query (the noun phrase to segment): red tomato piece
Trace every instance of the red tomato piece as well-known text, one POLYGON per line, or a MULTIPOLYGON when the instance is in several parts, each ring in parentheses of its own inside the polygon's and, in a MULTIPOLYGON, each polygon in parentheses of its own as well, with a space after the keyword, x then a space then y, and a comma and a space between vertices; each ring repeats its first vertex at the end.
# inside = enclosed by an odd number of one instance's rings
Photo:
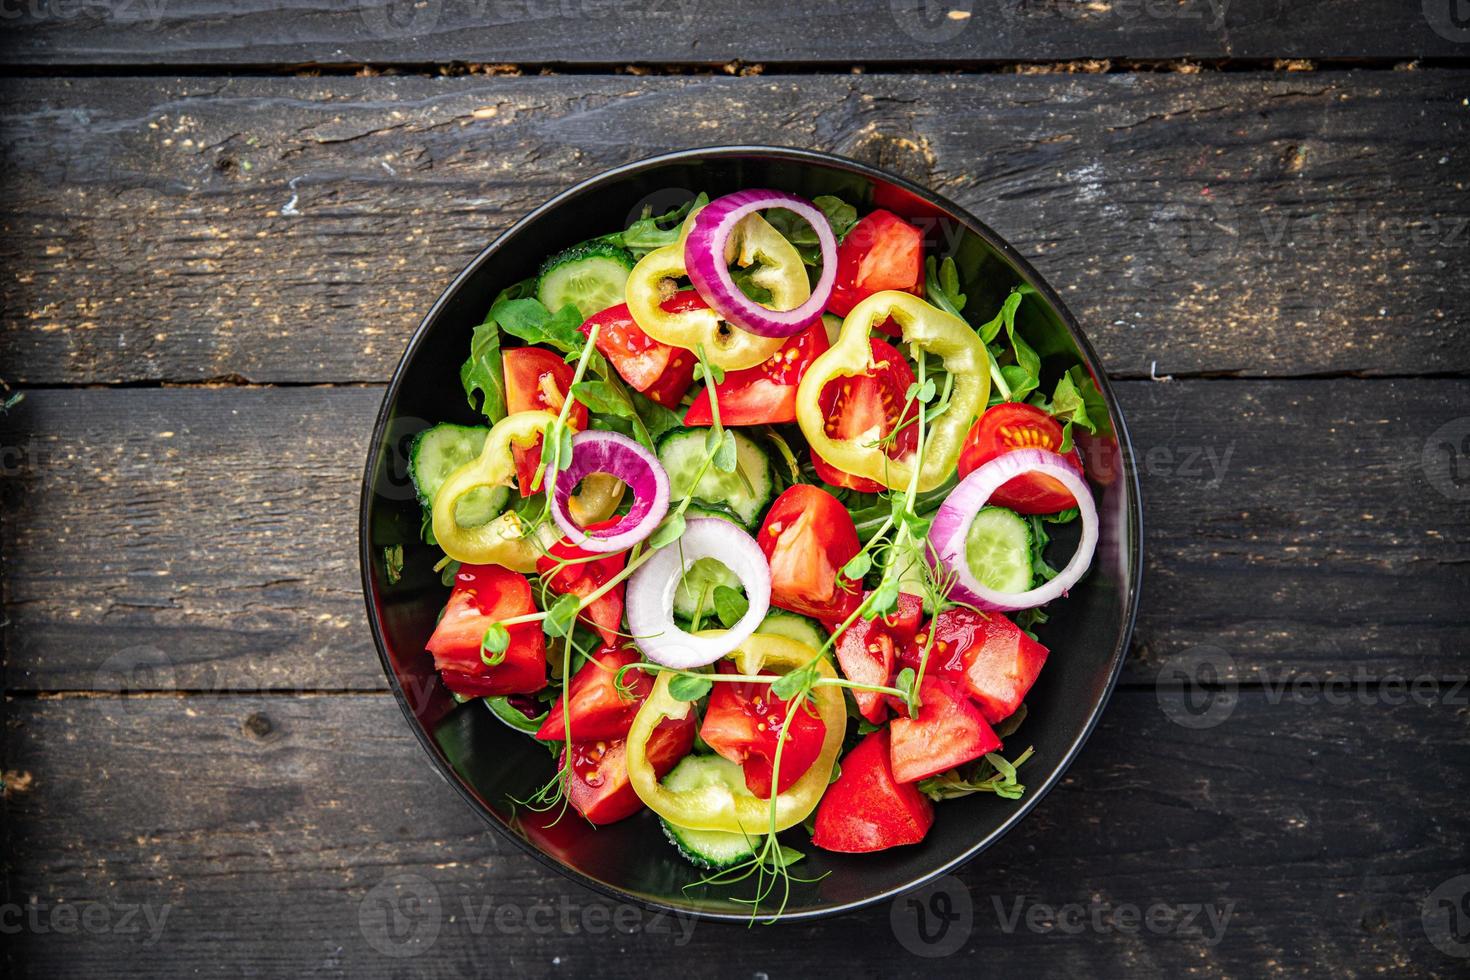
MULTIPOLYGON (((567 397, 575 370, 555 353, 538 347, 523 347, 506 350, 503 355, 507 409, 508 413, 537 410, 559 413, 567 397)), ((517 472, 519 490, 522 496, 532 496, 532 485, 541 460, 541 445, 539 440, 533 447, 511 446, 517 472)), ((580 403, 574 403, 567 418, 574 431, 586 428, 588 415, 586 407, 580 403)))
MULTIPOLYGON (((819 322, 787 340, 784 346, 766 361, 752 368, 726 372, 724 380, 716 385, 722 425, 741 426, 795 421, 796 388, 802 376, 815 358, 830 347, 824 324, 819 322)), ((684 420, 687 426, 708 426, 714 424, 707 387, 696 396, 684 420)))
POLYGON ((923 238, 921 230, 889 211, 878 209, 867 215, 850 229, 838 249, 836 281, 827 308, 835 314, 845 317, 858 302, 882 290, 900 290, 922 295, 923 281, 923 238))
MULTIPOLYGON (((903 415, 909 389, 915 382, 915 377, 905 357, 886 341, 871 339, 872 367, 867 374, 838 379, 828 383, 821 394, 820 402, 826 422, 827 435, 835 440, 872 442, 894 431, 902 422, 913 418, 917 411, 912 407, 903 415)), ((812 459, 819 478, 832 485, 874 494, 885 488, 876 481, 847 474, 814 453, 812 459)), ((899 434, 887 451, 890 458, 901 458, 917 448, 917 427, 909 423, 899 434)))
MULTIPOLYGON (((692 382, 696 359, 690 351, 654 340, 637 325, 625 303, 601 311, 587 320, 580 328, 584 335, 589 335, 593 324, 600 326, 595 348, 610 361, 617 372, 629 385, 657 403, 669 408, 677 407, 692 382)), ((683 290, 661 304, 663 310, 674 313, 704 308, 708 305, 692 290, 683 290)))
MULTIPOLYGON (((1057 452, 1062 444, 1063 432, 1061 424, 1046 411, 1025 403, 1006 402, 990 407, 973 426, 967 436, 959 462, 958 474, 963 478, 985 463, 1005 453, 1021 449, 1044 449, 1057 452)), ((989 502, 1025 514, 1054 514, 1077 505, 1074 497, 1054 478, 1039 473, 1028 473, 1012 478, 995 491, 989 502)), ((1081 458, 1075 447, 1063 458, 1079 477, 1083 474, 1081 458)))
POLYGON ((447 686, 458 694, 473 697, 536 692, 546 686, 545 638, 538 624, 530 623, 509 627, 510 642, 503 661, 493 667, 484 663, 480 653, 482 637, 489 626, 504 619, 536 612, 530 585, 525 577, 497 565, 463 565, 456 574, 455 583, 441 619, 426 645, 447 686))
POLYGON ((963 686, 979 707, 987 722, 996 724, 1017 710, 1037 678, 1048 656, 1048 648, 1032 638, 1006 617, 998 613, 982 613, 959 607, 943 611, 915 635, 912 642, 899 652, 901 661, 917 669, 920 652, 933 631, 934 640, 926 673, 936 672, 963 686))
MULTIPOLYGON (((636 649, 606 647, 593 655, 573 676, 566 700, 570 708, 571 742, 583 742, 624 738, 631 726, 635 715, 652 688, 653 680, 647 672, 631 670, 624 674, 624 684, 634 690, 636 696, 626 701, 617 689, 616 679, 619 669, 642 659, 636 649)), ((558 698, 551 706, 546 719, 534 737, 549 741, 567 741, 567 727, 562 698, 558 698)))
MULTIPOLYGON (((569 804, 594 825, 605 825, 621 820, 639 811, 643 805, 632 785, 627 772, 625 739, 572 743, 571 771, 566 791, 569 804)), ((649 762, 660 778, 672 769, 692 748, 695 730, 693 713, 685 719, 666 719, 651 732, 645 751, 649 762)), ((561 760, 565 764, 567 754, 564 748, 561 760)))
POLYGON ((893 777, 898 783, 911 783, 948 770, 1001 748, 1001 741, 978 708, 961 689, 945 678, 926 674, 920 685, 921 706, 917 718, 911 718, 905 713, 893 719, 889 726, 891 730, 891 762, 893 777))
POLYGON ((839 577, 840 569, 858 553, 860 545, 852 518, 846 507, 825 491, 810 485, 798 484, 783 492, 774 502, 756 538, 770 565, 772 582, 771 601, 782 608, 828 622, 842 622, 860 603, 861 586, 839 577))
MULTIPOLYGON (((844 677, 855 682, 874 685, 888 685, 892 677, 897 652, 913 639, 923 615, 923 603, 919 597, 900 593, 896 612, 872 621, 861 617, 840 635, 836 643, 836 656, 844 677)), ((887 714, 887 706, 882 695, 872 691, 852 690, 860 715, 872 723, 881 722, 887 714)))
POLYGON ((891 749, 889 728, 885 727, 871 733, 840 761, 840 775, 824 794, 816 812, 813 844, 827 850, 848 853, 865 853, 922 841, 933 822, 933 804, 911 783, 900 783, 895 780, 890 761, 891 749))
MULTIPOLYGON (((544 576, 549 575, 560 561, 571 560, 547 580, 547 587, 556 594, 571 594, 583 597, 590 595, 623 570, 627 557, 625 552, 607 554, 588 552, 562 538, 548 549, 548 553, 537 558, 537 571, 544 576), (605 555, 590 561, 575 561, 595 554, 605 555)), ((617 645, 623 612, 625 585, 620 583, 579 613, 579 618, 598 631, 607 645, 617 645)), ((605 521, 591 524, 585 530, 594 531, 614 525, 621 518, 611 518, 605 521)))
MULTIPOLYGON (((715 682, 699 735, 716 753, 743 767, 747 788, 758 797, 768 800, 772 794, 772 775, 778 740, 783 726, 790 728, 781 751, 780 775, 775 792, 785 792, 810 768, 820 754, 827 728, 814 707, 805 701, 794 707, 773 694, 768 684, 749 682, 715 682)), ((735 673, 735 666, 728 661, 721 661, 718 668, 721 673, 735 673)))

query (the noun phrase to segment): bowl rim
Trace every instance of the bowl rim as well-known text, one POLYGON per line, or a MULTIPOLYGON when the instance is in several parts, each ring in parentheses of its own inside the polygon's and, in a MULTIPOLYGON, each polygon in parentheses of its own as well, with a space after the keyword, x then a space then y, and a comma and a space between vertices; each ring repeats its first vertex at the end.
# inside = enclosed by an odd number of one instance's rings
POLYGON ((1025 798, 997 827, 957 855, 904 884, 858 900, 782 914, 778 922, 798 922, 831 917, 888 901, 958 871, 1016 827, 1064 777, 1095 729, 1114 692, 1132 641, 1141 594, 1143 567, 1143 517, 1141 492, 1129 432, 1113 388, 1098 356, 1073 313, 1049 283, 1006 240, 965 209, 913 181, 865 163, 823 151, 762 144, 723 144, 665 152, 614 167, 575 183, 542 203, 502 231, 463 268, 440 294, 412 334, 388 384, 374 422, 361 489, 358 526, 360 570, 368 621, 381 665, 396 700, 413 733, 440 774, 488 825, 546 867, 614 901, 708 921, 749 922, 750 912, 721 912, 671 904, 602 882, 558 861, 502 824, 469 789, 413 713, 389 657, 376 609, 369 527, 375 469, 387 427, 408 366, 450 302, 488 260, 526 228, 568 202, 636 173, 671 164, 696 162, 711 158, 767 158, 843 171, 894 185, 914 195, 984 240, 1056 311, 1087 363, 1105 399, 1118 444, 1121 468, 1118 482, 1125 486, 1128 498, 1125 516, 1133 536, 1126 563, 1131 582, 1122 623, 1110 657, 1106 685, 1085 723, 1044 782, 1029 787, 1025 798))

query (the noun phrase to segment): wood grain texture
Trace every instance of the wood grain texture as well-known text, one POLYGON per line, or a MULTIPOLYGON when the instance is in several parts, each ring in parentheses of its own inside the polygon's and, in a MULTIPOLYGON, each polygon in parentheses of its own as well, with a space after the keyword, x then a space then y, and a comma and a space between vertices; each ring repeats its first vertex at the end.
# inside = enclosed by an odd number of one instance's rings
POLYGON ((1470 138, 1470 72, 1167 75, 660 77, 0 80, 0 159, 7 171, 0 200, 0 377, 29 385, 229 379, 298 383, 387 380, 409 331, 456 272, 498 232, 556 191, 609 167, 689 144, 769 142, 825 149, 876 163, 916 179, 971 209, 1029 256, 1066 298, 1114 374, 1223 373, 1253 376, 1470 372, 1466 311, 1470 306, 1470 208, 1456 162, 1470 138))
POLYGON ((999 974, 1145 977, 1291 975, 1454 976, 1463 966, 1430 944, 1421 912, 1432 889, 1465 867, 1470 772, 1453 761, 1470 749, 1470 714, 1462 703, 1343 705, 1279 703, 1258 692, 1244 694, 1225 723, 1203 731, 1173 725, 1149 692, 1118 695, 1071 773, 1023 824, 960 874, 974 909, 969 940, 948 958, 919 959, 894 938, 888 905, 810 925, 764 928, 671 922, 629 912, 623 935, 585 910, 604 901, 555 875, 498 839, 433 771, 390 697, 376 696, 21 700, 8 705, 5 766, 30 781, 5 799, 11 901, 29 907, 50 928, 60 908, 101 903, 95 922, 115 925, 133 904, 135 933, 24 929, 6 942, 12 977, 314 976, 358 978, 541 975, 637 977, 666 973, 725 977, 826 975, 834 950, 862 950, 862 961, 843 968, 854 976, 972 977, 979 962, 999 974), (1106 911, 1094 928, 1091 908, 1210 907, 1188 930, 1122 932, 1106 911), (1019 909, 1079 905, 1084 926, 1073 934, 1005 925, 1019 909), (536 920, 497 919, 496 908, 551 907, 536 920))
MULTIPOLYGON (((200 689, 383 689, 359 594, 356 549, 357 498, 368 433, 383 391, 376 388, 33 390, 9 418, 3 441, 11 464, 2 550, 8 603, 6 686, 33 690, 200 689)), ((1466 458, 1430 439, 1470 407, 1470 381, 1216 381, 1119 384, 1120 401, 1132 424, 1146 503, 1145 596, 1126 682, 1148 685, 1174 655, 1205 644, 1235 657, 1239 681, 1270 684, 1295 674, 1452 677, 1467 673, 1470 625, 1456 610, 1470 591, 1470 514, 1464 505, 1466 458)))
POLYGON ((735 4, 701 0, 349 0, 309 4, 264 0, 115 0, 106 4, 16 5, 7 16, 7 37, 0 52, 6 63, 32 65, 226 65, 487 62, 605 66, 631 62, 706 65, 732 61, 844 65, 854 62, 944 64, 1110 58, 1396 58, 1463 55, 1470 32, 1455 23, 1453 4, 1363 0, 1326 0, 1306 5, 1277 0, 1109 0, 1097 4, 1062 0, 946 0, 818 0, 797 4, 765 0, 735 4))

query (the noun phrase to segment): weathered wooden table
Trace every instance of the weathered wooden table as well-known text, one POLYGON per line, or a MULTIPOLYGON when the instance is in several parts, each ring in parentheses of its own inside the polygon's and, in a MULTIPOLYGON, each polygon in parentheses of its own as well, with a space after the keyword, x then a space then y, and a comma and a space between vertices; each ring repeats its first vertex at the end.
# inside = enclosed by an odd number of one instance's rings
POLYGON ((5 976, 873 975, 1463 975, 1470 966, 1470 691, 1465 684, 1470 625, 1470 23, 1452 0, 1001 0, 716 3, 703 0, 499 0, 290 4, 271 0, 37 0, 3 9, 0 377, 23 399, 3 417, 5 976), (510 221, 582 176, 670 148, 732 142, 790 143, 877 162, 954 197, 1017 245, 1069 299, 1112 372, 1136 439, 1146 501, 1147 593, 1124 681, 1078 765, 1025 824, 924 902, 925 922, 905 903, 819 924, 755 929, 664 920, 611 905, 559 878, 493 835, 433 772, 385 688, 359 599, 354 519, 370 420, 409 331, 454 272, 510 221))

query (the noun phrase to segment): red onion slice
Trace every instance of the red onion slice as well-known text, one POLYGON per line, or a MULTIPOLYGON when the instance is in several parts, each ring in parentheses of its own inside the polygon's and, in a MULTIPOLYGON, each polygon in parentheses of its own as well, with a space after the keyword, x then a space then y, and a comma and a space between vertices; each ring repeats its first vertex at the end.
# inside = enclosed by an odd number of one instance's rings
POLYGON ((935 554, 930 556, 944 569, 958 576, 951 596, 983 610, 1012 611, 1041 606, 1065 594, 1089 568, 1098 539, 1097 512, 1090 489, 1060 455, 1040 448, 1006 452, 979 467, 958 484, 939 508, 929 531, 929 541, 935 554), (1082 537, 1072 558, 1053 580, 1023 593, 1001 593, 984 586, 970 568, 966 555, 966 538, 972 521, 998 488, 1016 476, 1034 472, 1055 478, 1073 495, 1080 511, 1082 537))
POLYGON ((641 651, 652 661, 674 669, 689 669, 710 664, 736 649, 752 635, 769 610, 771 578, 766 558, 754 539, 737 526, 719 518, 690 519, 680 540, 660 550, 628 579, 625 595, 625 611, 628 627, 641 651), (700 558, 713 558, 725 564, 742 581, 749 604, 747 612, 733 627, 717 635, 697 636, 678 628, 673 617, 674 592, 690 566, 700 558))
POLYGON ((685 243, 685 269, 692 284, 703 299, 729 323, 751 333, 767 337, 791 337, 821 318, 835 284, 837 243, 828 221, 817 207, 805 199, 781 191, 752 189, 731 193, 712 202, 698 213, 685 243), (739 221, 753 212, 779 207, 793 211, 811 224, 817 235, 823 268, 809 299, 792 310, 774 311, 753 301, 735 284, 727 264, 726 252, 730 237, 739 221))
POLYGON ((551 501, 552 518, 571 543, 587 551, 614 552, 625 550, 647 538, 667 514, 670 500, 669 478, 654 455, 633 439, 616 432, 588 430, 573 435, 571 465, 558 473, 551 501), (615 524, 590 534, 573 521, 567 511, 568 501, 579 483, 593 473, 607 473, 623 481, 631 489, 634 498, 628 513, 615 524))

